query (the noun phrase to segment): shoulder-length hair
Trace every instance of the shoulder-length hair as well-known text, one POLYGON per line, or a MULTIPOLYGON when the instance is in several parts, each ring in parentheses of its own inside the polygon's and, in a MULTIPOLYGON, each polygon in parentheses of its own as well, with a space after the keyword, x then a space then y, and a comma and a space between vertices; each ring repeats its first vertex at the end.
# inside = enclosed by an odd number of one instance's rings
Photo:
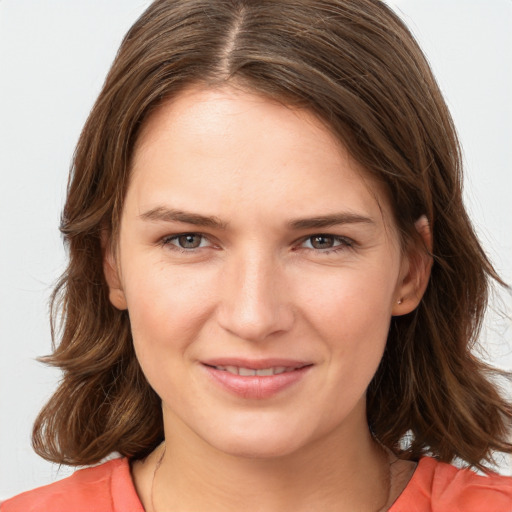
POLYGON ((69 252, 69 264, 53 293, 52 308, 53 354, 42 360, 63 370, 62 384, 34 422, 33 447, 44 459, 77 466, 95 463, 114 451, 135 459, 146 456, 163 438, 161 402, 146 380, 134 355, 128 314, 111 306, 102 267, 102 237, 116 241, 134 146, 143 122, 160 104, 194 83, 210 87, 230 83, 313 112, 322 119, 368 173, 386 186, 403 243, 418 243, 414 221, 425 214, 433 231, 433 266, 429 285, 419 307, 408 315, 392 318, 385 356, 367 392, 367 420, 376 439, 402 457, 416 459, 427 452, 446 462, 458 457, 477 468, 492 460, 492 450, 512 452, 506 433, 512 417, 512 406, 501 397, 492 379, 491 369, 472 353, 486 307, 491 280, 503 284, 480 246, 463 205, 461 187, 461 155, 452 119, 423 53, 402 21, 381 0, 155 0, 127 34, 81 134, 74 157, 61 227, 69 252), (60 312, 60 330, 55 327, 60 312))

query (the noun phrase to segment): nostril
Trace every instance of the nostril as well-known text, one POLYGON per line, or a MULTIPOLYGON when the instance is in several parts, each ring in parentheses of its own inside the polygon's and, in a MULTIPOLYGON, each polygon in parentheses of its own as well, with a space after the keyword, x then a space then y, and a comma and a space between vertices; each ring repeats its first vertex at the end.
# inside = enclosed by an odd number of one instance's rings
POLYGON ((236 259, 231 260, 232 267, 223 274, 227 278, 223 283, 223 288, 221 292, 221 299, 218 310, 218 321, 221 327, 238 337, 250 341, 261 341, 271 335, 291 328, 293 316, 283 299, 286 287, 283 283, 282 276, 277 275, 280 267, 275 261, 269 259, 267 253, 260 255, 261 251, 255 256, 255 250, 238 254, 236 259))
POLYGON ((220 326, 225 330, 244 340, 251 341, 261 341, 276 333, 289 331, 293 323, 293 315, 282 307, 271 308, 268 304, 263 304, 257 309, 244 309, 240 307, 235 307, 231 309, 225 308, 219 312, 218 319, 220 326))

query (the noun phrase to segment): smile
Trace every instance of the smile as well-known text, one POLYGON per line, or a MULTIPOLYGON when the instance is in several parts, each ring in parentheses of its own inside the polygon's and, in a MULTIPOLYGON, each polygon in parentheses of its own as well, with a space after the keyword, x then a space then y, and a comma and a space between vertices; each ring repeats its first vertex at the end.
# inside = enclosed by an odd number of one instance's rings
POLYGON ((226 358, 223 360, 219 360, 203 362, 202 366, 211 380, 224 391, 244 399, 254 399, 259 400, 268 399, 296 385, 305 378, 314 365, 311 363, 288 360, 284 359, 248 360, 226 358))
POLYGON ((282 366, 265 368, 257 369, 242 367, 232 366, 214 366, 214 369, 228 372, 235 375, 246 376, 271 376, 281 374, 295 370, 298 367, 286 367, 282 366))

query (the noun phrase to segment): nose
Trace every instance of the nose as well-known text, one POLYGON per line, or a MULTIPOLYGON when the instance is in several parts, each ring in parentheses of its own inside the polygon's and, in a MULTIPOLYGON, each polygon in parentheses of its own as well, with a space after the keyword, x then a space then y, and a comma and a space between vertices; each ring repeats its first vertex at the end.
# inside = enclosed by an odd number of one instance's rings
POLYGON ((287 296, 287 290, 282 268, 272 258, 261 255, 248 258, 242 256, 237 258, 226 267, 223 275, 221 295, 222 299, 218 310, 218 321, 221 327, 239 338, 249 341, 264 341, 272 335, 289 331, 293 325, 294 317, 292 308, 287 296))

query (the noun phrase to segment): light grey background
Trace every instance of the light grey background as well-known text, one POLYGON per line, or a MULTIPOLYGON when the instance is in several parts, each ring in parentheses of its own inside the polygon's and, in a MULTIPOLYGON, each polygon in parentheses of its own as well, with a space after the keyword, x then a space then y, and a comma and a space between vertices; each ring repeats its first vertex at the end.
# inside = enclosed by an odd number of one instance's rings
MULTIPOLYGON (((141 0, 0 0, 0 462, 0 499, 65 476, 68 472, 38 458, 30 448, 31 425, 38 411, 55 387, 59 373, 36 362, 35 358, 51 351, 47 304, 52 287, 64 265, 65 257, 57 227, 64 196, 68 168, 80 130, 97 94, 123 35, 149 2, 141 0)), ((512 0, 390 0, 418 38, 429 58, 452 111, 463 144, 467 171, 465 192, 476 227, 497 268, 508 282, 512 282, 512 67, 512 0)), ((512 370, 512 326, 510 320, 491 314, 482 340, 494 364, 512 370)), ((501 301, 511 306, 510 295, 501 293, 501 301)), ((502 471, 511 472, 510 465, 503 458, 502 471)))

